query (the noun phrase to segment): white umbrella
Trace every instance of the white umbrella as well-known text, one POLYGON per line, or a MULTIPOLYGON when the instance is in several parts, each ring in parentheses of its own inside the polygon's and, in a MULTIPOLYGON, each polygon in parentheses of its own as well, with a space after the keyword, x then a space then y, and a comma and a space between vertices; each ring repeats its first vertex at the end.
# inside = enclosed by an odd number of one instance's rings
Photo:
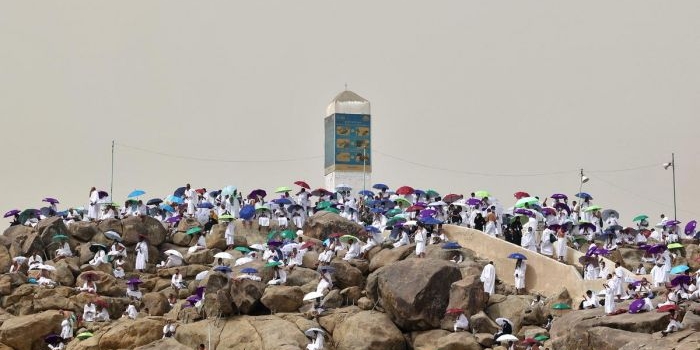
POLYGON ((105 237, 107 237, 107 238, 121 242, 122 240, 121 236, 116 232, 114 231, 109 230, 109 231, 104 232, 105 237))
POLYGON ((202 280, 208 275, 209 271, 210 270, 206 270, 199 273, 195 276, 195 280, 202 280))
POLYGON ((106 255, 112 256, 121 255, 121 252, 117 251, 111 251, 106 255))
POLYGON ((433 202, 428 204, 428 206, 444 206, 447 204, 443 201, 436 201, 438 202, 433 202))
POLYGON ((171 249, 165 251, 164 254, 169 255, 173 255, 178 257, 182 259, 184 258, 182 254, 179 251, 171 249))
POLYGON ((292 252, 294 248, 296 248, 298 249, 300 245, 297 243, 290 243, 285 245, 281 248, 282 253, 283 252, 290 253, 292 252))
POLYGON ((253 244, 249 246, 252 249, 258 250, 262 251, 266 249, 265 245, 261 244, 253 244))
POLYGON ((401 225, 406 226, 413 226, 417 225, 417 221, 413 220, 410 220, 405 222, 401 225))
POLYGON ((29 258, 22 256, 18 256, 16 257, 12 258, 13 262, 18 262, 19 264, 23 264, 29 258))
POLYGON ((312 300, 323 297, 323 294, 319 292, 310 292, 304 296, 303 301, 307 301, 312 300))
POLYGON ((313 327, 315 328, 309 328, 309 329, 305 331, 305 335, 310 338, 314 338, 315 337, 315 333, 320 333, 325 335, 326 333, 323 329, 317 328, 313 327))
POLYGON ((506 322, 510 324, 512 328, 514 325, 512 321, 506 318, 498 318, 494 321, 499 325, 502 326, 504 322, 506 322))
POLYGON ((216 254, 215 253, 214 258, 219 259, 217 258, 228 259, 234 259, 234 257, 229 253, 224 252, 220 252, 216 254))
POLYGON ((519 339, 515 336, 511 334, 505 334, 496 339, 497 342, 512 341, 518 341, 519 339))

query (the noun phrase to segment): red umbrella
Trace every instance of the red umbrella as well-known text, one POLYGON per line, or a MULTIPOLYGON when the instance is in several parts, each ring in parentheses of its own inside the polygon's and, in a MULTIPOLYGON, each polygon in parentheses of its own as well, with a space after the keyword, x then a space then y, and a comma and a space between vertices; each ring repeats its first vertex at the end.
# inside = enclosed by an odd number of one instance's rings
POLYGON ((527 197, 530 197, 530 195, 526 192, 519 191, 514 194, 515 198, 519 199, 527 197))
POLYGON ((446 310, 446 314, 452 314, 456 315, 457 314, 461 314, 464 310, 460 308, 451 308, 446 310))
POLYGON ((538 341, 533 338, 527 338, 523 340, 522 343, 527 344, 529 345, 538 343, 538 341))
POLYGON ((448 194, 442 199, 444 202, 449 204, 454 202, 463 198, 463 196, 462 195, 454 194, 448 194))
POLYGON ((200 189, 196 189, 195 192, 199 194, 203 194, 207 191, 205 189, 201 188, 200 189))
POLYGON ((101 299, 99 299, 94 302, 97 306, 105 308, 108 307, 108 303, 105 301, 101 299))
POLYGON ((344 234, 340 233, 333 233, 328 236, 331 238, 338 238, 342 236, 344 234))
POLYGON ((423 207, 415 205, 411 206, 406 209, 406 212, 418 212, 424 209, 423 207))
POLYGON ((406 195, 413 194, 415 191, 412 187, 408 186, 401 186, 403 187, 399 187, 395 192, 399 195, 406 195))
POLYGON ((295 181, 294 184, 304 188, 306 189, 310 189, 310 187, 306 182, 299 180, 301 181, 295 181))
POLYGON ((301 249, 307 249, 315 245, 315 243, 311 241, 308 241, 304 243, 301 247, 301 249))
POLYGON ((318 196, 320 197, 332 193, 322 188, 318 188, 310 192, 312 196, 318 196))
POLYGON ((678 308, 678 306, 676 305, 663 305, 665 306, 658 307, 657 312, 667 312, 671 310, 677 310, 678 308))

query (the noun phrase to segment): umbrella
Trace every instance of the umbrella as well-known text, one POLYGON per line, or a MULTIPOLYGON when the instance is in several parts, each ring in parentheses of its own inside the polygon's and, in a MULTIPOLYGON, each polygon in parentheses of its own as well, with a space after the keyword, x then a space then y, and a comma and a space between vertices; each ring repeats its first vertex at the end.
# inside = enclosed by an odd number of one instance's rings
POLYGON ((94 253, 96 253, 100 250, 102 250, 106 252, 108 251, 108 249, 105 245, 94 243, 92 243, 89 248, 90 251, 94 253))
POLYGON ((664 245, 662 244, 658 244, 652 246, 647 249, 647 252, 651 254, 655 254, 660 253, 667 249, 668 248, 664 245))
POLYGON ((51 271, 56 271, 56 268, 54 266, 42 264, 43 265, 38 265, 38 269, 42 270, 51 271))
POLYGON ((523 344, 530 345, 538 343, 538 341, 536 339, 532 338, 527 338, 522 341, 523 344))
POLYGON ((235 218, 231 215, 229 214, 226 214, 219 216, 219 219, 222 220, 232 220, 235 218))
POLYGON ((261 189, 257 189, 252 191, 251 191, 247 198, 252 199, 256 199, 259 197, 263 198, 267 195, 266 191, 265 191, 261 189))
POLYGON ((579 235, 574 235, 576 236, 572 236, 572 241, 577 242, 587 242, 587 237, 579 235))
POLYGON ((363 190, 358 192, 358 194, 362 196, 373 197, 374 197, 374 192, 373 192, 369 190, 363 190))
POLYGON ((178 197, 183 197, 185 195, 186 187, 179 187, 173 192, 173 196, 178 197))
POLYGON ((414 193, 415 191, 412 187, 408 186, 401 186, 394 192, 399 195, 409 195, 414 193))
POLYGON ((648 219, 648 216, 643 214, 639 215, 635 216, 632 221, 634 222, 641 221, 648 219))
POLYGON ((446 310, 446 314, 456 315, 460 314, 464 312, 464 310, 460 308, 451 308, 446 310))
POLYGON ((547 335, 541 334, 542 335, 538 335, 534 337, 535 340, 540 341, 545 341, 549 339, 549 337, 547 335))
POLYGON ((584 212, 591 212, 595 211, 600 210, 603 208, 597 205, 593 205, 584 209, 584 212))
POLYGON ((554 208, 547 207, 543 207, 545 208, 542 208, 541 213, 546 216, 549 215, 556 215, 556 212, 554 208))
POLYGON ((76 338, 80 340, 84 340, 93 337, 93 333, 89 332, 85 331, 87 332, 83 332, 77 335, 76 338))
POLYGON ((580 221, 579 224, 579 228, 585 230, 587 229, 593 231, 595 230, 595 225, 594 225, 591 223, 583 221, 580 221))
POLYGON ((145 194, 146 192, 142 190, 134 190, 126 197, 129 198, 133 198, 138 197, 145 194))
POLYGON ((133 285, 134 284, 139 284, 143 283, 139 278, 135 277, 131 278, 127 281, 127 284, 133 285))
POLYGON ((461 249, 462 247, 456 242, 446 242, 442 247, 442 249, 449 250, 457 249, 461 249))
POLYGON ((523 260, 527 260, 527 257, 520 253, 511 253, 508 257, 508 258, 513 259, 523 260))
POLYGON ((610 254, 610 251, 606 249, 601 248, 597 248, 591 252, 591 254, 600 255, 606 255, 610 254))
POLYGON ((202 231, 202 228, 198 226, 194 227, 193 227, 187 230, 186 233, 188 235, 193 235, 202 231))
POLYGON ((483 199, 483 198, 490 197, 490 193, 487 191, 480 190, 480 191, 475 192, 475 197, 483 199))
POLYGON ((182 259, 184 258, 182 254, 179 251, 171 249, 165 251, 164 254, 169 256, 171 255, 176 256, 182 259))
POLYGON ((241 218, 245 220, 249 220, 253 218, 255 214, 255 207, 252 205, 244 205, 240 210, 239 214, 241 218))
POLYGON ((670 249, 678 249, 683 248, 683 245, 680 243, 670 243, 672 244, 668 244, 667 248, 670 249))
POLYGON ((567 200, 568 198, 568 196, 564 194, 559 193, 555 193, 550 196, 550 198, 555 199, 563 200, 567 200))
POLYGON ((691 221, 689 221, 686 225, 684 231, 685 234, 692 234, 695 230, 697 223, 696 219, 691 221))
POLYGON ((54 334, 50 334, 44 338, 45 342, 45 343, 54 345, 58 343, 63 341, 63 338, 58 335, 54 334))
POLYGON ((308 242, 304 242, 300 247, 300 249, 307 249, 314 246, 316 244, 312 241, 306 241, 308 242))
POLYGON ((671 274, 679 274, 689 270, 689 267, 686 265, 680 265, 673 267, 670 271, 671 274))
POLYGON ((216 271, 224 273, 230 273, 232 271, 230 267, 226 266, 216 266, 214 269, 214 271, 216 271))
POLYGON ((400 198, 396 198, 395 201, 397 204, 398 205, 402 205, 407 206, 405 207, 411 206, 411 202, 406 199, 402 197, 398 197, 400 198))
POLYGON ((255 250, 264 250, 267 248, 262 244, 253 244, 249 246, 249 247, 255 250))
MULTIPOLYGON (((239 247, 235 247, 234 250, 244 253, 249 253, 251 251, 248 247, 240 246, 239 247)), ((233 257, 231 256, 230 258, 226 258, 228 259, 232 259, 233 257)), ((229 255, 230 257, 230 254, 229 255)))
POLYGON ((121 242, 122 240, 121 236, 116 232, 111 230, 104 232, 104 236, 112 240, 117 240, 115 241, 121 242))
POLYGON ((364 227, 365 231, 369 232, 370 233, 377 233, 381 232, 377 227, 370 225, 368 225, 364 227))
POLYGON ((166 223, 176 223, 180 221, 181 219, 182 218, 178 216, 174 216, 165 220, 166 223))
POLYGON ((52 204, 59 204, 59 201, 57 199, 49 197, 45 198, 41 201, 46 202, 52 204))
POLYGON ((413 220, 408 220, 410 221, 407 221, 403 223, 402 222, 402 226, 413 226, 417 225, 417 221, 413 220))
POLYGON ((306 189, 310 189, 310 187, 306 182, 299 180, 300 181, 295 181, 294 184, 306 189))
POLYGON ((496 339, 497 342, 516 341, 520 340, 515 336, 511 334, 505 334, 503 335, 502 335, 496 339))
POLYGON ((425 208, 416 205, 412 205, 406 209, 406 212, 418 212, 424 209, 425 208))
POLYGON ((60 234, 57 234, 52 237, 52 239, 55 241, 60 241, 67 240, 68 238, 68 236, 60 234))
POLYGON ((352 187, 346 184, 340 184, 336 186, 336 191, 342 192, 351 191, 352 189, 352 187))
POLYGON ((340 237, 340 240, 343 241, 352 239, 357 240, 358 240, 355 236, 349 235, 344 235, 340 237))
POLYGON ((423 217, 418 220, 421 222, 427 225, 438 225, 443 223, 442 221, 432 217, 423 217))
POLYGON ((458 194, 448 194, 441 200, 446 203, 452 203, 463 198, 463 196, 458 194))
POLYGON ((241 270, 242 273, 250 274, 253 274, 258 273, 258 270, 254 268, 250 267, 248 267, 241 270))
POLYGON ((333 273, 335 270, 335 268, 331 266, 325 265, 327 266, 322 266, 319 268, 322 272, 323 271, 330 273, 333 273))
POLYGON ((397 208, 395 209, 388 210, 384 215, 390 218, 398 214, 402 213, 402 210, 397 208))
POLYGON ((606 220, 611 217, 620 218, 620 216, 619 212, 613 209, 606 209, 601 212, 602 219, 605 220, 606 220))
POLYGON ((434 198, 440 196, 440 194, 436 191, 432 189, 428 189, 425 193, 426 198, 434 198))
POLYGON ((668 312, 671 310, 677 310, 678 308, 678 306, 674 304, 670 304, 672 305, 665 305, 658 307, 657 312, 668 312))
POLYGON ((228 195, 231 196, 235 193, 237 189, 235 186, 229 185, 221 189, 221 195, 224 196, 228 195))
POLYGON ((557 303, 552 306, 553 309, 561 310, 564 309, 571 309, 571 308, 568 304, 562 303, 557 303))
POLYGON ((17 256, 13 258, 13 262, 18 262, 19 264, 23 264, 28 258, 23 256, 17 256))
POLYGON ((310 338, 314 338, 315 337, 315 333, 320 333, 325 335, 325 331, 319 328, 309 328, 309 329, 305 331, 305 335, 310 338))
POLYGON ((482 200, 477 198, 469 198, 466 203, 471 206, 476 206, 481 204, 482 202, 482 200))
POLYGON ((272 261, 267 263, 266 262, 265 267, 273 267, 282 265, 282 263, 278 261, 272 261))
POLYGON ((285 205, 291 205, 292 203, 292 201, 290 199, 286 198, 280 198, 272 201, 278 205, 284 206, 285 205))
POLYGON ((687 275, 680 275, 678 276, 677 276, 671 280, 671 285, 675 287, 676 286, 683 284, 689 285, 691 281, 691 276, 687 275))
POLYGON ((567 211, 565 212, 570 213, 571 210, 567 204, 562 202, 560 202, 554 204, 554 208, 557 209, 567 211))
POLYGON ((210 209, 214 208, 214 205, 212 203, 208 202, 202 202, 197 205, 197 208, 206 209, 210 209))
POLYGON ((323 197, 321 196, 329 195, 332 193, 327 190, 322 188, 318 188, 310 192, 311 195, 314 196, 323 197))
POLYGON ((98 191, 98 198, 101 199, 105 198, 109 196, 109 193, 105 191, 98 191))
POLYGON ((180 204, 184 203, 184 201, 181 197, 171 196, 173 195, 166 197, 166 202, 169 202, 175 204, 180 204))
POLYGON ((583 192, 579 192, 581 193, 578 193, 574 196, 583 199, 585 199, 592 200, 593 198, 590 194, 583 192))
POLYGON ((276 246, 278 247, 282 245, 283 243, 284 242, 273 240, 269 240, 267 243, 268 246, 276 246))
POLYGON ((225 259, 234 259, 234 257, 229 253, 224 252, 220 252, 214 255, 215 260, 216 259, 220 258, 225 259))
POLYGON ((158 205, 163 202, 163 200, 159 198, 154 198, 149 200, 148 199, 147 205, 158 205))
POLYGON ((20 213, 20 210, 16 209, 14 209, 5 213, 3 217, 6 218, 14 216, 20 213))
POLYGON ((385 184, 379 183, 372 185, 372 188, 380 190, 387 190, 390 188, 385 184))
POLYGON ((308 293, 303 297, 303 301, 307 301, 312 300, 323 297, 323 294, 319 292, 314 292, 316 291, 308 293))
POLYGON ((342 233, 333 233, 331 234, 327 237, 334 238, 338 238, 342 236, 342 233))
POLYGON ((428 204, 428 206, 432 207, 441 206, 445 206, 447 203, 444 201, 436 201, 428 204))
POLYGON ((664 226, 668 227, 673 226, 675 226, 681 223, 680 221, 676 220, 669 220, 664 226))
POLYGON ((275 189, 275 193, 282 193, 291 192, 292 190, 292 189, 286 186, 280 186, 275 189))
POLYGON ((426 210, 421 210, 419 214, 420 217, 430 217, 436 214, 437 212, 436 210, 432 209, 424 209, 426 210))
POLYGON ((521 191, 514 193, 514 197, 519 200, 520 199, 527 197, 531 197, 529 196, 531 195, 526 192, 521 191))
POLYGON ((586 255, 579 257, 578 261, 583 265, 588 264, 593 264, 597 262, 597 258, 590 256, 584 256, 586 255))

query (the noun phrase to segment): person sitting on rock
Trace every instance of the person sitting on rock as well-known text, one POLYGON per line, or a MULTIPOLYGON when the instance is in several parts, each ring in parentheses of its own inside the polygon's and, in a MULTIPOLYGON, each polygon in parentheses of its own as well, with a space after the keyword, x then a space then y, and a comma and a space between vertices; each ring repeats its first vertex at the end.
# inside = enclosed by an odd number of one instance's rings
POLYGON ((306 350, 324 350, 324 334, 321 332, 316 331, 315 334, 315 338, 312 338, 311 342, 307 345, 306 350))
POLYGON ((393 242, 393 247, 396 248, 410 244, 410 239, 408 233, 405 229, 401 229, 400 232, 401 232, 400 237, 394 244, 393 242))
POLYGON ((121 243, 115 240, 111 246, 109 255, 116 256, 120 256, 126 258, 127 256, 127 251, 125 246, 121 243))
POLYGON ((546 321, 547 323, 542 327, 548 331, 551 329, 553 322, 553 314, 552 316, 551 314, 547 316, 546 321))
POLYGON ((16 273, 21 272, 21 264, 18 262, 20 261, 13 261, 13 262, 9 270, 9 273, 16 273))
POLYGON ((93 322, 95 321, 96 311, 96 307, 92 300, 89 300, 84 306, 83 313, 82 317, 84 322, 93 322))
POLYGON ((357 258, 360 254, 360 247, 359 242, 357 242, 354 238, 350 238, 348 241, 349 247, 343 259, 343 260, 348 261, 357 258))
POLYGON ((82 286, 83 287, 76 287, 76 290, 80 292, 95 293, 97 293, 97 286, 95 282, 93 279, 91 274, 86 274, 85 277, 85 281, 82 286))
POLYGON ((173 337, 175 334, 176 330, 176 326, 171 319, 167 319, 165 324, 163 328, 163 339, 173 337))
POLYGON ((168 302, 171 310, 177 304, 178 300, 176 296, 172 293, 171 292, 168 296, 168 302))
POLYGON ((512 334, 512 327, 510 323, 506 321, 502 321, 500 325, 500 329, 494 334, 494 341, 495 341, 501 336, 507 334, 512 334))
POLYGON ((181 289, 186 287, 183 282, 183 278, 181 273, 179 269, 176 269, 174 274, 172 276, 171 281, 171 285, 173 289, 174 289, 176 293, 181 289))
POLYGON ((234 266, 240 266, 249 263, 253 261, 257 258, 257 253, 253 251, 242 257, 237 259, 234 264, 234 266))
POLYGON ((670 309, 669 312, 671 317, 670 318, 669 323, 664 331, 660 332, 662 333, 662 337, 665 337, 667 334, 675 332, 683 328, 683 326, 679 320, 679 316, 675 309, 670 309))
POLYGON ((326 245, 324 248, 323 252, 318 255, 318 259, 317 264, 319 266, 329 265, 332 260, 333 256, 335 255, 333 250, 331 249, 330 245, 326 245))
POLYGON ((133 300, 127 307, 127 308, 122 317, 126 317, 132 319, 136 319, 138 314, 138 311, 135 306, 133 302, 133 300))
POLYGON ((55 258, 52 260, 57 261, 58 261, 64 258, 73 256, 73 254, 69 244, 66 240, 55 252, 56 252, 55 258))
POLYGON ((463 257, 461 253, 457 252, 455 252, 453 257, 450 261, 458 264, 462 262, 463 262, 463 257))
POLYGON ((198 239, 194 242, 196 243, 188 249, 188 253, 191 254, 197 252, 197 251, 206 249, 206 240, 204 235, 200 232, 196 234, 198 239))
POLYGON ((123 259, 124 258, 120 256, 114 261, 113 274, 114 276, 119 279, 124 278, 125 274, 123 266, 125 263, 123 259))
POLYGON ((588 309, 597 308, 599 305, 598 299, 596 294, 594 294, 591 290, 587 290, 585 294, 586 295, 583 295, 584 300, 581 303, 579 307, 580 310, 584 309, 588 309))
POLYGON ((43 259, 39 253, 39 251, 35 250, 29 258, 28 261, 29 269, 36 269, 38 266, 43 264, 43 259))
POLYGON ((139 300, 141 299, 143 295, 141 291, 139 289, 138 284, 127 284, 127 289, 126 293, 128 297, 139 300))
POLYGON ((292 271, 295 266, 301 266, 303 261, 303 255, 305 255, 301 252, 295 247, 296 248, 292 248, 292 251, 289 257, 288 256, 288 261, 287 265, 292 271))
POLYGON ((279 266, 274 266, 273 268, 274 274, 273 279, 268 282, 268 285, 282 285, 286 283, 287 275, 286 271, 282 268, 279 266))
POLYGON ((52 288, 56 286, 56 282, 53 281, 50 277, 49 271, 45 270, 41 270, 40 274, 40 278, 37 280, 37 284, 41 286, 52 288))
POLYGON ((101 308, 100 312, 95 316, 95 321, 100 322, 106 322, 110 321, 110 316, 106 306, 104 304, 101 308))
POLYGON ((98 250, 93 257, 89 262, 90 265, 94 267, 98 267, 100 265, 104 263, 108 263, 106 261, 106 254, 104 250, 102 249, 98 249, 98 250))
POLYGON ((168 255, 165 261, 161 261, 161 263, 157 264, 156 267, 157 269, 164 268, 168 268, 182 266, 184 265, 183 259, 177 255, 173 254, 169 254, 171 255, 168 255))
POLYGON ((460 330, 467 331, 469 331, 469 320, 464 313, 462 311, 456 319, 453 325, 453 331, 456 332, 460 330))

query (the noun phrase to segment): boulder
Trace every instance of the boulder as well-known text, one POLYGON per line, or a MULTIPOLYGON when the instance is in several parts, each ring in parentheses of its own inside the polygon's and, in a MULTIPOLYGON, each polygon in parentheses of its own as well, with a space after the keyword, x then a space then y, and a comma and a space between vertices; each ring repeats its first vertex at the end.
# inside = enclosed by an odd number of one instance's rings
POLYGON ((240 313, 249 314, 261 305, 260 300, 268 284, 261 282, 244 279, 231 283, 230 295, 231 295, 233 303, 240 313))
POLYGON ((138 243, 140 235, 144 235, 149 244, 156 246, 164 242, 167 234, 167 231, 161 222, 150 216, 132 216, 122 220, 123 231, 121 231, 124 243, 130 245, 138 243))
POLYGON ((2 245, 0 245, 0 272, 4 273, 5 272, 9 271, 9 269, 12 263, 12 258, 9 251, 6 246, 2 245))
POLYGON ((47 245, 51 243, 53 235, 59 234, 69 236, 70 232, 64 223, 62 217, 54 216, 39 221, 39 222, 35 228, 39 235, 42 241, 47 245))
POLYGON ((364 280, 363 275, 361 271, 355 267, 351 265, 346 261, 339 259, 335 259, 331 262, 331 266, 335 269, 335 273, 333 273, 333 282, 338 288, 343 289, 348 287, 357 286, 361 287, 364 286, 364 280))
POLYGON ((261 303, 266 307, 274 312, 296 312, 301 306, 304 293, 300 287, 282 286, 269 286, 264 292, 261 298, 261 303))
POLYGON ((360 225, 352 221, 346 219, 337 214, 325 211, 319 211, 307 219, 303 228, 304 235, 321 240, 325 240, 331 233, 340 233, 344 235, 352 235, 356 236, 365 229, 360 225))
POLYGON ((171 239, 173 244, 177 246, 184 247, 190 247, 195 241, 191 235, 187 235, 184 231, 179 231, 172 234, 171 239))
POLYGON ((414 332, 411 334, 412 346, 414 350, 430 350, 437 349, 437 341, 441 338, 450 334, 448 331, 442 330, 431 330, 427 331, 414 332))
POLYGON ((150 316, 162 316, 169 311, 170 307, 167 297, 161 293, 154 292, 150 293, 145 293, 142 299, 143 307, 148 308, 150 316))
POLYGON ((495 342, 493 338, 494 335, 490 333, 478 333, 474 335, 478 343, 483 347, 488 348, 493 346, 495 342))
POLYGON ((177 228, 178 233, 179 232, 185 232, 194 227, 200 227, 202 226, 197 219, 190 217, 186 217, 179 221, 177 228))
MULTIPOLYGON (((206 235, 206 247, 210 249, 214 249, 215 248, 224 251, 227 247, 225 236, 224 236, 227 225, 221 224, 217 224, 212 227, 209 234, 206 235)), ((235 239, 235 233, 234 236, 235 239)))
POLYGON ((207 344, 210 332, 211 332, 211 348, 215 349, 219 346, 220 336, 224 325, 205 321, 203 322, 193 322, 179 325, 176 330, 175 336, 174 338, 180 343, 188 347, 188 349, 195 349, 200 343, 207 344))
POLYGON ((300 267, 295 267, 287 276, 286 285, 291 286, 302 286, 309 283, 314 282, 316 285, 320 279, 320 275, 317 271, 306 268, 300 267))
POLYGON ((499 328, 497 324, 482 311, 470 316, 470 325, 475 332, 480 333, 484 333, 495 334, 499 328))
POLYGON ((507 295, 503 301, 492 304, 485 310, 487 315, 492 319, 494 319, 502 317, 511 320, 514 324, 513 332, 516 333, 521 326, 526 309, 528 309, 531 301, 531 297, 523 295, 507 295))
POLYGON ((148 344, 162 338, 162 330, 164 322, 161 318, 151 317, 143 317, 135 320, 124 318, 119 319, 111 326, 109 330, 101 336, 99 343, 100 349, 125 349, 132 348, 148 344))
POLYGON ((216 251, 211 249, 203 249, 205 250, 200 250, 193 253, 186 254, 184 259, 187 264, 193 264, 206 265, 210 264, 214 262, 214 256, 216 253, 216 251))
POLYGON ((332 333, 335 341, 337 350, 359 350, 372 349, 395 350, 403 350, 407 349, 407 345, 403 335, 399 329, 392 322, 388 315, 383 313, 368 311, 361 311, 346 318, 343 322, 336 326, 332 333))
POLYGON ((359 299, 358 299, 356 304, 357 304, 358 307, 363 310, 372 310, 374 307, 374 302, 368 298, 367 297, 363 297, 359 299))
POLYGON ((206 293, 215 293, 220 290, 227 290, 228 292, 229 286, 229 281, 228 277, 224 274, 220 272, 210 272, 200 284, 206 286, 206 293))
POLYGON ((113 218, 109 218, 109 219, 102 220, 98 223, 97 227, 99 231, 103 233, 107 231, 114 231, 118 233, 123 236, 124 229, 121 220, 113 218))
POLYGON ((126 295, 126 285, 124 284, 118 279, 111 274, 109 274, 99 271, 88 271, 79 275, 76 281, 76 285, 82 286, 86 280, 85 276, 89 274, 93 275, 92 280, 96 283, 99 294, 104 296, 117 297, 122 297, 126 295))
POLYGON ((411 259, 401 261, 376 271, 377 275, 377 293, 381 300, 381 304, 389 316, 399 328, 410 331, 415 330, 426 330, 440 327, 440 322, 446 310, 451 284, 462 278, 459 268, 453 263, 441 260, 429 259, 411 259))
POLYGON ((451 284, 449 294, 449 303, 447 308, 460 308, 465 310, 466 315, 472 315, 482 310, 486 307, 489 296, 483 289, 483 284, 480 280, 480 275, 470 275, 458 281, 451 284))
POLYGON ((212 293, 207 292, 205 295, 203 310, 208 317, 227 317, 233 315, 235 311, 234 306, 232 299, 228 290, 223 289, 212 293))
POLYGON ((15 349, 30 350, 44 350, 46 346, 43 339, 45 335, 52 333, 56 333, 60 334, 60 324, 63 318, 58 311, 46 311, 38 313, 24 316, 14 317, 4 321, 0 328, 0 342, 15 349))
POLYGON ((34 295, 33 306, 33 312, 36 312, 50 310, 59 310, 66 309, 71 310, 76 308, 69 298, 72 295, 76 293, 71 287, 57 287, 52 289, 43 289, 45 288, 38 289, 34 295))
POLYGON ((73 286, 75 283, 75 278, 74 273, 79 272, 75 270, 78 267, 74 265, 71 266, 70 262, 78 260, 74 257, 72 260, 62 259, 52 265, 56 267, 56 271, 53 272, 52 275, 53 280, 61 285, 66 286, 73 286))
POLYGON ((406 245, 397 248, 387 249, 382 249, 371 258, 369 266, 369 271, 373 272, 379 268, 385 266, 390 265, 396 262, 404 259, 410 255, 415 251, 415 245, 406 245))
POLYGON ((79 221, 70 224, 69 229, 72 237, 82 242, 91 242, 96 235, 100 232, 96 223, 83 221, 79 221))
POLYGON ((481 346, 479 344, 477 340, 471 333, 467 332, 454 332, 442 337, 437 340, 437 348, 443 350, 481 350, 481 346))
POLYGON ((360 287, 354 286, 353 287, 349 287, 342 290, 340 292, 341 297, 343 298, 343 302, 346 304, 356 304, 358 301, 363 295, 363 291, 360 287))
POLYGON ((184 345, 180 343, 174 338, 165 338, 146 345, 135 348, 134 350, 192 350, 192 348, 184 345))
POLYGON ((326 308, 337 308, 342 306, 343 304, 343 300, 339 290, 335 289, 332 290, 326 294, 322 300, 322 305, 326 308))
POLYGON ((30 284, 23 284, 13 290, 11 294, 7 295, 2 298, 2 307, 8 312, 14 315, 27 315, 33 313, 33 299, 35 292, 42 288, 38 286, 30 284))

